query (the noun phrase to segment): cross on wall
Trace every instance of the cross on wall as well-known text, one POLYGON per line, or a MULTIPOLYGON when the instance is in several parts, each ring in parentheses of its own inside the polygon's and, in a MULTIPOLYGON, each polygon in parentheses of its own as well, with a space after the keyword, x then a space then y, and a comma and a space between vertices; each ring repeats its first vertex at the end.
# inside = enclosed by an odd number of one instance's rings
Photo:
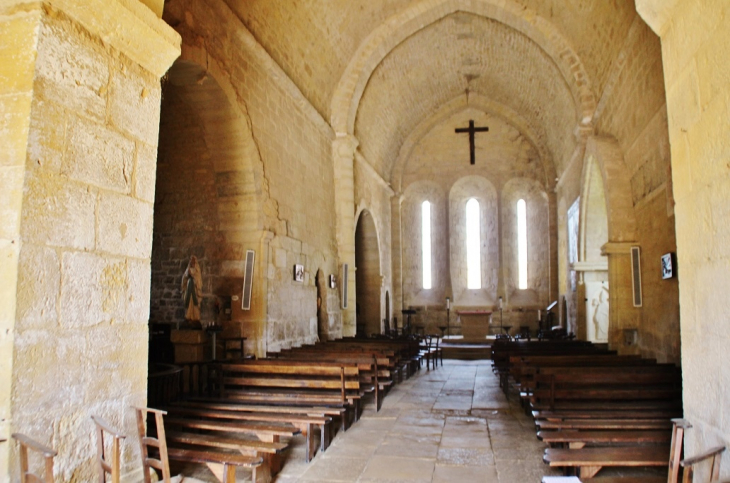
POLYGON ((469 128, 456 128, 455 133, 469 133, 470 155, 470 164, 473 165, 475 164, 475 136, 474 138, 476 132, 485 132, 489 131, 489 127, 474 127, 474 120, 469 120, 469 128))

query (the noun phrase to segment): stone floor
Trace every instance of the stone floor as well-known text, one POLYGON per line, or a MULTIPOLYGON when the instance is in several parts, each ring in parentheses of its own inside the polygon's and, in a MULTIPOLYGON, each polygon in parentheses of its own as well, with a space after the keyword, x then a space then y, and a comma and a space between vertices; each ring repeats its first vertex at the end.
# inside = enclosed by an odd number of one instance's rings
MULTIPOLYGON (((445 360, 443 366, 431 371, 422 370, 412 378, 394 387, 386 397, 381 411, 375 413, 373 405, 368 399, 361 419, 347 431, 336 436, 327 451, 319 454, 308 464, 304 462, 304 437, 295 437, 286 457, 286 463, 274 481, 278 483, 308 482, 409 483, 423 482, 444 483, 464 482, 539 483, 543 475, 561 475, 543 463, 542 456, 545 445, 536 438, 534 423, 520 408, 516 395, 508 400, 498 386, 498 379, 492 374, 490 361, 467 361, 445 360)), ((186 467, 184 472, 202 481, 217 481, 205 467, 186 467)), ((241 471, 239 481, 250 481, 250 474, 241 471)))

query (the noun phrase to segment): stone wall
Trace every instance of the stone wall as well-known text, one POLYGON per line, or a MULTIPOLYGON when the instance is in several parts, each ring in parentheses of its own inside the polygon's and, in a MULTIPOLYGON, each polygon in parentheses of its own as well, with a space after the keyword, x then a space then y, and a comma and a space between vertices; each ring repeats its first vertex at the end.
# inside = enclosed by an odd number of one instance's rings
MULTIPOLYGON (((259 209, 234 208, 238 219, 230 218, 224 231, 236 233, 234 241, 241 240, 241 250, 256 249, 259 270, 253 284, 266 288, 256 292, 254 302, 259 308, 243 315, 250 339, 246 346, 256 354, 313 341, 317 338, 317 292, 314 275, 321 269, 325 274, 338 274, 338 263, 335 230, 334 178, 331 153, 333 136, 331 129, 292 82, 267 54, 224 3, 175 0, 166 5, 165 19, 181 33, 185 42, 202 52, 200 64, 207 65, 225 93, 233 109, 239 113, 246 132, 250 132, 249 148, 231 156, 228 169, 249 170, 253 185, 245 184, 239 200, 243 204, 249 197, 259 209), (294 264, 305 265, 304 282, 293 281, 294 264)), ((334 303, 338 289, 327 289, 326 308, 333 336, 342 332, 338 304, 334 303)), ((234 256, 231 263, 219 267, 233 281, 242 279, 242 265, 234 256)), ((214 146, 207 146, 208 156, 215 158, 214 146)), ((219 129, 218 124, 211 124, 210 129, 219 129)), ((222 195, 219 187, 216 191, 219 199, 222 195)), ((199 245, 191 242, 189 250, 199 245)), ((219 172, 215 182, 221 184, 219 172)), ((212 234, 208 240, 218 240, 212 234)), ((210 267, 214 274, 217 266, 210 267)))
MULTIPOLYGON (((729 73, 725 55, 730 45, 730 4, 720 0, 703 2, 701 8, 691 1, 659 2, 639 0, 636 8, 661 37, 663 71, 666 82, 667 107, 675 205, 681 334, 681 358, 683 373, 684 415, 694 425, 685 438, 685 454, 694 455, 713 446, 730 444, 730 401, 726 392, 729 378, 727 317, 724 303, 730 280, 729 270, 730 250, 726 241, 730 224, 727 208, 728 178, 728 154, 730 150, 730 87, 727 82, 729 73)), ((721 479, 728 477, 729 455, 723 456, 721 479)), ((709 468, 701 467, 696 479, 709 479, 709 468)), ((661 194, 653 204, 662 205, 661 194)))
MULTIPOLYGON (((66 3, 63 12, 48 4, 0 11, 2 53, 0 90, 2 113, 24 116, 12 133, 3 168, 13 166, 14 180, 23 182, 22 191, 11 188, 12 202, 2 206, 18 231, 2 235, 18 250, 15 323, 7 326, 12 356, 11 377, 2 361, 3 393, 3 418, 11 431, 24 433, 58 450, 54 471, 60 481, 91 481, 96 474, 91 415, 101 416, 126 434, 134 434, 136 426, 130 406, 145 404, 147 380, 147 326, 155 169, 160 96, 159 77, 179 52, 179 37, 143 5, 104 3, 116 22, 109 26, 96 14, 98 5, 79 10, 75 1, 66 3), (132 60, 141 39, 126 38, 120 43, 108 36, 109 28, 133 32, 145 25, 151 57, 164 56, 157 42, 167 45, 167 62, 154 62, 154 74, 132 60)), ((139 469, 137 445, 124 445, 122 458, 123 472, 139 469)), ((18 480, 17 457, 14 453, 9 465, 12 481, 18 480)), ((8 467, 3 449, 0 479, 6 480, 8 467)), ((0 129, 4 137, 10 126, 0 129)))
POLYGON ((421 308, 422 324, 434 329, 444 321, 445 296, 453 298, 452 322, 458 326, 456 312, 460 309, 496 309, 499 296, 503 297, 506 310, 503 314, 505 325, 528 325, 536 329, 537 309, 546 307, 551 291, 551 258, 558 233, 550 224, 550 203, 545 189, 546 169, 533 144, 516 128, 504 119, 468 107, 435 125, 414 146, 394 184, 404 186, 400 208, 402 283, 404 305, 421 308), (465 204, 471 198, 478 199, 480 211, 482 289, 467 289, 465 221, 465 204), (517 290, 517 249, 516 202, 525 198, 528 208, 528 290, 517 290), (421 203, 426 200, 432 202, 432 256, 433 290, 422 290, 421 231, 421 203), (477 126, 489 125, 489 132, 477 134, 475 166, 469 164, 469 143, 466 135, 455 135, 454 126, 466 126, 471 118, 477 126))

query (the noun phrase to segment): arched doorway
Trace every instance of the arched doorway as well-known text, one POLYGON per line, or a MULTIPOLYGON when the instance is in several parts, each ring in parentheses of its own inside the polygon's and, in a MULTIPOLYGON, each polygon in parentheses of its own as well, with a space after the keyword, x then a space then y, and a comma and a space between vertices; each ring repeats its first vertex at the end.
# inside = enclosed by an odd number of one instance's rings
POLYGON ((178 60, 170 70, 163 86, 155 193, 151 283, 150 323, 174 328, 184 324, 184 310, 181 295, 181 278, 191 256, 196 255, 202 271, 202 296, 199 301, 201 323, 205 325, 230 318, 232 298, 241 296, 246 248, 254 247, 247 238, 255 239, 252 217, 247 214, 258 209, 246 187, 253 184, 250 163, 245 156, 248 139, 243 135, 245 123, 239 111, 233 107, 221 86, 203 67, 191 61, 178 60))
POLYGON ((357 335, 372 335, 381 333, 381 278, 379 245, 376 227, 372 215, 364 209, 358 219, 355 236, 356 285, 357 315, 357 335))
POLYGON ((586 161, 580 211, 579 260, 573 267, 581 274, 578 289, 578 301, 585 301, 585 305, 578 303, 578 336, 594 342, 608 342, 609 319, 608 274, 608 260, 602 253, 602 246, 608 242, 608 223, 606 198, 602 174, 594 156, 589 156, 586 161))

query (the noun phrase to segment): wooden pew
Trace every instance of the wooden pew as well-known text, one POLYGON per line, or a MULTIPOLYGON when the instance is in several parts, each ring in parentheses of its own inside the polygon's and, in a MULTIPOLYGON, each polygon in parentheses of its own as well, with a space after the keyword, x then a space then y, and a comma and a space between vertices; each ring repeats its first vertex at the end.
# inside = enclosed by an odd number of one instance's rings
MULTIPOLYGON (((314 457, 314 448, 313 427, 318 425, 321 429, 321 436, 322 448, 326 449, 325 444, 328 440, 330 417, 324 416, 315 416, 296 414, 269 413, 258 411, 246 412, 215 409, 208 407, 195 407, 171 406, 166 409, 169 415, 168 421, 171 425, 170 418, 177 418, 211 420, 218 422, 229 422, 233 424, 243 421, 254 423, 281 423, 286 425, 284 435, 291 435, 290 426, 294 426, 306 435, 307 449, 305 458, 307 463, 314 457)), ((255 430, 251 433, 261 436, 255 430)), ((266 439, 271 433, 266 432, 266 439)), ((271 427, 267 425, 267 429, 271 427)))
POLYGON ((251 468, 253 472, 253 482, 270 482, 270 469, 264 465, 264 459, 260 457, 241 454, 226 453, 217 451, 201 450, 196 446, 192 447, 168 447, 166 436, 166 430, 163 416, 167 412, 149 408, 135 408, 138 433, 142 458, 144 482, 151 483, 150 467, 160 471, 164 482, 169 483, 171 478, 169 459, 206 464, 222 483, 235 483, 235 467, 239 466, 251 468), (153 415, 149 430, 154 436, 148 436, 145 427, 145 422, 149 414, 153 415), (257 474, 262 465, 266 469, 262 474, 257 474))
POLYGON ((311 362, 291 361, 284 363, 274 363, 246 361, 245 363, 225 363, 220 365, 220 398, 234 400, 242 403, 293 406, 322 406, 343 408, 347 410, 342 419, 342 429, 346 429, 349 413, 354 421, 359 418, 360 400, 363 394, 360 387, 359 369, 356 364, 336 363, 328 364, 311 362))
POLYGON ((670 443, 672 431, 668 430, 633 430, 629 431, 625 430, 614 431, 600 430, 586 431, 574 430, 540 431, 537 434, 538 439, 544 441, 551 447, 567 447, 571 449, 579 449, 587 446, 599 446, 614 445, 621 446, 643 444, 653 444, 670 443))

